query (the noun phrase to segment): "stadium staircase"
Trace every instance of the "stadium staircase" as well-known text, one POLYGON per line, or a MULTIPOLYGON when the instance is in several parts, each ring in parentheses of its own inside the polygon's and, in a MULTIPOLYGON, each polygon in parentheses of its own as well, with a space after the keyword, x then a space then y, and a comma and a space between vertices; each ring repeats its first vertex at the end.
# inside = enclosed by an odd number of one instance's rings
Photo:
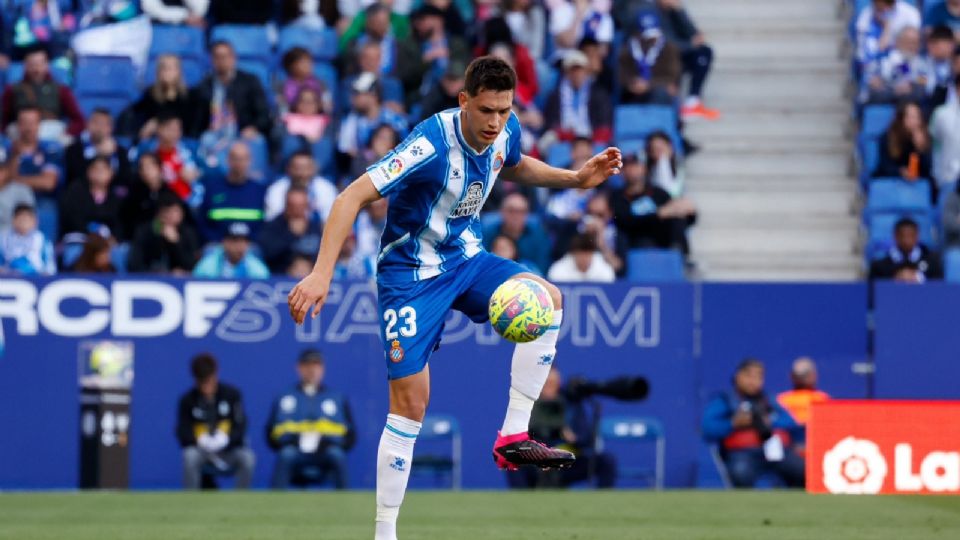
POLYGON ((850 99, 844 95, 849 67, 844 53, 846 19, 839 0, 685 0, 688 8, 717 54, 706 92, 707 104, 722 111, 720 121, 690 123, 686 128, 689 139, 703 145, 703 150, 687 162, 688 191, 699 207, 699 224, 692 231, 692 249, 702 279, 720 281, 847 281, 861 278, 863 266, 860 244, 858 186, 850 174, 851 145, 846 130, 850 120, 850 99))

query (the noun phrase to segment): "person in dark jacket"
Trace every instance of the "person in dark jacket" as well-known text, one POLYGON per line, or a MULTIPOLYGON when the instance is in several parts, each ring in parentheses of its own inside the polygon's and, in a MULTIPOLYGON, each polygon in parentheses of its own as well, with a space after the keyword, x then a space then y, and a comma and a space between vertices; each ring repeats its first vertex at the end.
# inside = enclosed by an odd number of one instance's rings
POLYGON ((262 0, 212 0, 208 12, 209 16, 218 24, 265 25, 274 18, 274 3, 262 0))
POLYGON ((212 44, 210 49, 213 71, 192 90, 192 98, 197 108, 193 128, 187 132, 196 139, 205 131, 219 131, 228 128, 232 122, 237 133, 247 138, 255 138, 259 135, 266 137, 272 128, 269 108, 264 89, 256 76, 237 69, 237 60, 234 48, 226 41, 219 41, 212 44))
POLYGON ((103 108, 95 108, 89 115, 85 131, 66 149, 65 158, 65 182, 69 185, 76 180, 83 179, 86 174, 87 167, 92 159, 98 156, 106 157, 116 173, 113 183, 114 187, 123 189, 121 194, 126 194, 130 181, 130 166, 127 149, 120 145, 114 137, 114 127, 113 120, 109 111, 103 108))
POLYGON ((285 206, 283 214, 265 224, 260 233, 258 240, 263 258, 272 273, 283 274, 289 266, 295 253, 314 253, 319 247, 321 228, 319 224, 313 217, 310 206, 309 193, 306 188, 299 186, 290 186, 285 196, 285 206))
POLYGON ((8 86, 3 94, 0 109, 2 113, 2 129, 6 130, 10 124, 15 121, 20 110, 29 107, 34 107, 40 110, 43 120, 62 120, 69 135, 78 136, 84 128, 84 118, 77 101, 70 88, 54 81, 50 73, 48 53, 41 46, 27 52, 24 61, 24 75, 22 80, 8 86))
POLYGON ((60 199, 60 230, 62 235, 74 232, 87 233, 91 227, 106 226, 112 236, 119 236, 121 230, 120 211, 122 200, 114 191, 113 180, 116 174, 108 158, 98 155, 88 165, 85 179, 74 182, 63 194, 60 199))
POLYGON ((684 74, 691 76, 689 90, 681 111, 684 117, 698 116, 714 120, 720 116, 718 112, 705 106, 701 99, 702 91, 713 61, 713 50, 706 42, 703 35, 691 19, 681 0, 656 0, 656 8, 666 40, 677 46, 681 54, 684 74))
POLYGON ((733 378, 734 393, 717 395, 707 403, 702 420, 702 433, 706 440, 719 445, 721 455, 733 485, 739 488, 751 488, 763 474, 774 474, 788 487, 804 487, 805 461, 792 450, 789 432, 797 427, 791 415, 774 400, 770 400, 764 392, 764 364, 758 360, 747 358, 738 365, 733 378))
POLYGON ((634 153, 624 157, 623 175, 625 186, 621 189, 614 192, 610 199, 614 214, 614 222, 620 232, 626 237, 631 248, 655 247, 680 249, 684 253, 688 252, 686 229, 696 221, 696 207, 686 198, 674 199, 664 190, 651 184, 648 180, 647 167, 634 153))
POLYGON ((185 212, 183 203, 171 191, 161 194, 157 202, 157 210, 155 218, 150 222, 140 225, 133 236, 128 257, 128 271, 133 272, 148 272, 188 276, 197 261, 199 245, 196 235, 191 226, 184 221, 185 212))
POLYGON ((187 87, 179 57, 171 54, 163 54, 158 57, 156 63, 156 75, 154 83, 145 89, 142 95, 131 107, 136 135, 140 141, 147 140, 156 135, 159 118, 173 116, 180 119, 182 125, 192 129, 197 108, 187 87))
POLYGON ((192 359, 191 370, 196 386, 183 394, 179 400, 176 436, 183 450, 183 480, 185 489, 199 489, 202 485, 205 467, 223 475, 231 474, 236 476, 236 488, 249 489, 255 465, 255 455, 245 442, 247 423, 240 390, 219 381, 217 362, 212 355, 203 352, 192 359))
POLYGON ((910 218, 902 218, 894 226, 894 244, 883 258, 871 263, 870 280, 887 280, 891 279, 906 283, 921 283, 931 280, 941 280, 945 276, 939 255, 919 242, 919 228, 917 222, 910 218))
POLYGON ((351 411, 346 397, 324 385, 325 366, 323 356, 318 350, 309 349, 302 352, 298 359, 297 369, 300 380, 296 386, 276 399, 272 407, 267 427, 267 442, 277 453, 272 485, 273 489, 287 489, 294 483, 304 484, 309 481, 323 481, 326 476, 331 476, 337 489, 346 489, 348 482, 347 475, 346 452, 352 448, 356 437, 351 411))
POLYGON ((121 212, 122 230, 131 236, 143 224, 152 222, 157 212, 159 200, 166 192, 177 196, 167 185, 163 178, 160 161, 155 153, 144 152, 139 155, 137 161, 137 172, 132 181, 128 195, 123 201, 121 212))

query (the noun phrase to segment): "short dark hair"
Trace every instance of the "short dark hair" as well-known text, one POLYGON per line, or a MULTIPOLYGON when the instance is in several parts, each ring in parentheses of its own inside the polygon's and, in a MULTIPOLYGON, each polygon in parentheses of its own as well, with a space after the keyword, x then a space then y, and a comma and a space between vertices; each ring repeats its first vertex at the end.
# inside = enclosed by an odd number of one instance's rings
POLYGON ((291 185, 286 192, 285 197, 290 195, 292 193, 300 193, 309 198, 309 190, 305 187, 298 185, 291 185))
POLYGON ((233 44, 226 40, 220 39, 212 42, 209 46, 209 52, 212 53, 215 49, 219 47, 224 46, 228 48, 235 53, 235 49, 233 44))
POLYGON ((36 211, 35 207, 31 204, 27 203, 18 203, 14 208, 13 212, 13 216, 15 217, 22 213, 28 212, 32 214, 36 215, 36 211))
POLYGON ((471 96, 476 96, 483 90, 488 90, 496 92, 515 90, 517 81, 516 74, 512 67, 502 59, 490 56, 483 56, 471 61, 466 70, 464 89, 471 96))
POLYGON ((915 220, 910 217, 902 217, 895 223, 894 228, 895 233, 899 232, 902 228, 911 228, 915 230, 919 230, 918 224, 915 220))
POLYGON ((217 373, 218 369, 217 361, 213 355, 209 353, 201 353, 193 357, 191 364, 191 372, 194 378, 198 383, 206 380, 213 375, 217 373))
POLYGON ((874 3, 879 3, 884 4, 888 6, 891 6, 895 4, 897 0, 873 0, 874 3))
POLYGON ((180 117, 173 111, 169 110, 161 110, 157 116, 157 124, 164 124, 169 122, 175 120, 181 121, 182 126, 182 121, 180 117))
POLYGON ((155 163, 157 166, 161 165, 159 157, 155 153, 151 152, 145 152, 140 154, 137 158, 137 164, 144 160, 149 160, 155 163))
POLYGON ((25 58, 34 54, 41 53, 48 59, 50 58, 50 53, 45 43, 35 43, 35 44, 28 46, 23 55, 24 60, 25 58))
POLYGON ((302 351, 298 357, 298 364, 309 362, 317 362, 322 365, 325 364, 322 352, 315 348, 309 348, 302 351))
POLYGON ((86 166, 87 170, 91 169, 94 165, 98 164, 102 164, 106 166, 112 170, 113 168, 110 158, 106 156, 102 155, 97 155, 88 161, 86 166))
POLYGON ((286 166, 289 166, 295 159, 300 158, 305 158, 310 160, 315 161, 315 157, 310 151, 303 149, 296 151, 288 157, 286 162, 286 166))
POLYGON ((766 369, 762 361, 756 358, 748 357, 739 362, 736 368, 734 373, 738 374, 746 370, 754 367, 758 367, 762 369, 766 369))
POLYGON ((103 107, 94 107, 91 111, 89 116, 98 115, 104 115, 112 119, 112 113, 107 108, 103 107))
POLYGON ((597 243, 593 236, 588 234, 578 234, 571 239, 571 240, 568 252, 578 252, 588 251, 593 252, 597 251, 597 243))
POLYGON ((294 64, 303 58, 313 58, 307 49, 297 46, 288 50, 282 57, 281 64, 284 71, 289 72, 294 64))
POLYGON ((948 40, 952 42, 954 41, 954 34, 951 28, 948 26, 942 24, 933 27, 930 32, 928 39, 928 41, 948 40))
POLYGON ((180 206, 183 204, 181 200, 177 195, 170 191, 166 190, 161 191, 157 199, 157 210, 169 208, 175 206, 180 206))

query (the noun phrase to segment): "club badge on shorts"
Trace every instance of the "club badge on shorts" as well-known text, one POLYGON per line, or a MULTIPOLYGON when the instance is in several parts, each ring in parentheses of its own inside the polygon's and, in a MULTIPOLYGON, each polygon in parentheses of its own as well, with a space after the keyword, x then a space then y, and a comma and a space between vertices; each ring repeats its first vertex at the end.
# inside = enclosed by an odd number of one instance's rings
POLYGON ((403 360, 405 352, 401 346, 399 340, 393 340, 391 344, 391 348, 388 354, 391 361, 395 363, 399 363, 403 360))

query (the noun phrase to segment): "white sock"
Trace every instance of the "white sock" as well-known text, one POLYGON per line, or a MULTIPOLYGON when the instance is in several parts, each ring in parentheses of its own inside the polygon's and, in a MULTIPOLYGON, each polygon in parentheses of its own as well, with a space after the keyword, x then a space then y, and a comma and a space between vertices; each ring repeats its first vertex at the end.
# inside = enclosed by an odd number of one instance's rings
POLYGON ((377 461, 376 503, 377 507, 375 540, 397 540, 396 531, 396 523, 408 481, 415 442, 421 428, 422 423, 389 413, 379 444, 377 461))
POLYGON ((512 360, 511 375, 511 383, 508 408, 501 431, 502 436, 528 432, 530 417, 534 403, 538 398, 552 366, 562 318, 563 310, 554 310, 552 327, 536 341, 516 345, 512 360))

